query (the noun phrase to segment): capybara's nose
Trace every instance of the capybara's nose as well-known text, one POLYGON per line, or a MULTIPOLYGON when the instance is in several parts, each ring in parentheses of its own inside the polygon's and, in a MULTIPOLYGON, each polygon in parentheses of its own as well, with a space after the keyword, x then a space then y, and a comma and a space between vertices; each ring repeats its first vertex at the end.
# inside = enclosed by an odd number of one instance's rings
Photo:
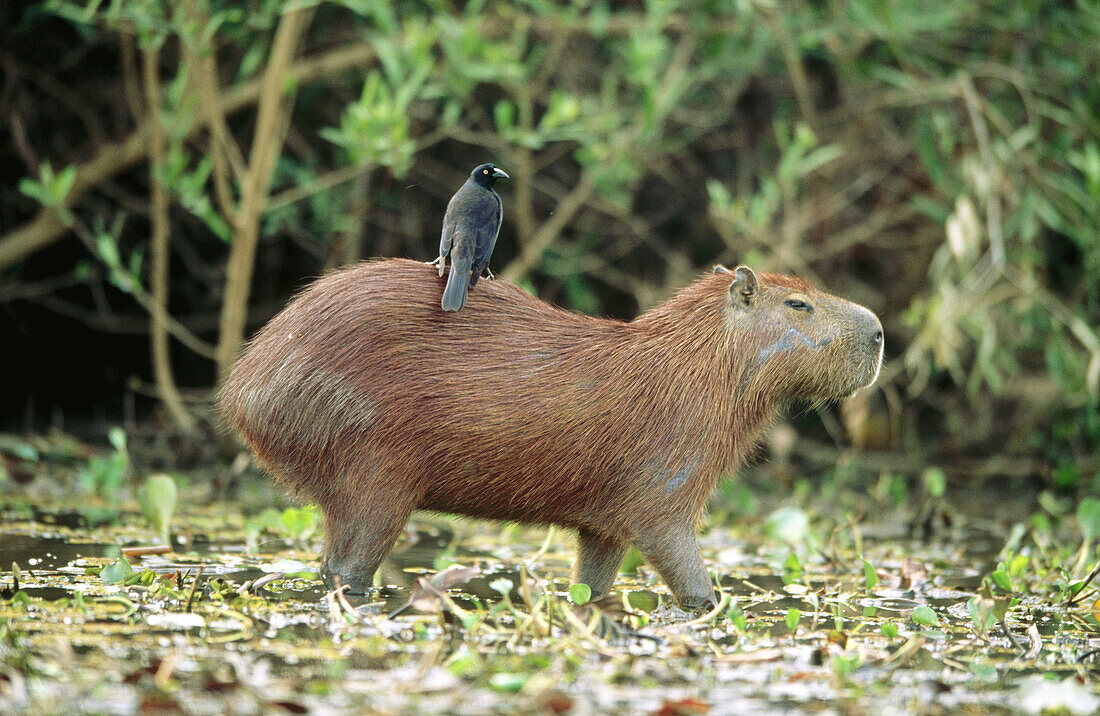
POLYGON ((864 322, 863 335, 866 336, 871 347, 876 351, 880 350, 883 344, 884 337, 881 323, 878 317, 869 310, 864 313, 864 322))

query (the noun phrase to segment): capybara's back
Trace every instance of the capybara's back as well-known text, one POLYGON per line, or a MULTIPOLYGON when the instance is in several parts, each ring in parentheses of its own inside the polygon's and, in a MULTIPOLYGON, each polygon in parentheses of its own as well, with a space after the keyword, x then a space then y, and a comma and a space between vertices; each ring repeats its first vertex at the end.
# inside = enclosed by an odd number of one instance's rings
POLYGON ((873 382, 881 362, 882 328, 871 312, 787 276, 757 275, 743 267, 702 277, 665 304, 628 323, 573 314, 550 305, 501 280, 479 283, 462 312, 444 313, 439 306, 444 282, 430 266, 407 260, 372 261, 325 276, 306 289, 257 334, 235 366, 221 395, 221 408, 260 460, 282 483, 322 509, 326 530, 325 574, 363 591, 415 508, 496 519, 559 524, 579 530, 580 556, 577 577, 599 594, 609 590, 625 549, 633 542, 653 562, 682 604, 695 605, 714 597, 694 537, 695 523, 719 476, 737 465, 779 405, 796 398, 839 398, 873 382))

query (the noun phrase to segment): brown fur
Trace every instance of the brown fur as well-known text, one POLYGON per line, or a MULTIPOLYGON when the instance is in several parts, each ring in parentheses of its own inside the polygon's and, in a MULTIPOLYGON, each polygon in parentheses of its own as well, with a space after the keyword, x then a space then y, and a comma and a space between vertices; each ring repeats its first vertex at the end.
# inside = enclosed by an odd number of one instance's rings
POLYGON ((464 311, 446 314, 439 308, 443 281, 430 266, 407 260, 371 261, 327 275, 308 287, 256 335, 234 368, 221 396, 221 409, 262 462, 286 486, 319 505, 327 521, 324 571, 363 591, 415 508, 486 518, 562 525, 579 530, 580 558, 576 576, 599 594, 609 590, 626 547, 634 542, 656 567, 682 604, 693 606, 714 598, 695 540, 695 525, 719 477, 738 466, 780 406, 793 399, 825 400, 842 397, 874 381, 881 359, 881 325, 871 312, 787 276, 724 271, 701 277, 664 304, 628 323, 573 314, 534 298, 506 280, 491 281, 472 294, 464 311), (813 312, 793 310, 783 302, 794 295, 813 305, 813 312), (739 294, 747 280, 757 291, 739 294))

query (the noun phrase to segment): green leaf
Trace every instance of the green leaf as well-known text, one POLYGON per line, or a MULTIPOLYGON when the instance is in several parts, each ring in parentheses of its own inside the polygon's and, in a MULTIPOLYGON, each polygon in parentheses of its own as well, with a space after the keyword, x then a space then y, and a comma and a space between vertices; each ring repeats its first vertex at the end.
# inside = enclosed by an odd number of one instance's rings
POLYGON ((863 565, 865 581, 865 587, 869 590, 875 587, 878 583, 878 579, 877 574, 873 566, 867 561, 863 559, 863 565))
POLYGON ((800 580, 803 574, 803 568, 797 554, 792 552, 783 562, 783 570, 784 568, 783 580, 784 584, 791 584, 800 580))
POLYGON ((796 507, 781 507, 770 515, 765 522, 765 532, 770 538, 792 545, 804 544, 809 535, 809 519, 805 512, 796 507))
POLYGON ((747 618, 742 611, 738 603, 734 603, 727 612, 727 617, 735 627, 737 629, 742 632, 747 631, 747 618))
POLYGON ((933 497, 942 497, 945 491, 946 481, 945 473, 940 468, 928 468, 922 474, 922 481, 929 494, 933 497))
POLYGON ((170 521, 177 505, 178 493, 175 482, 167 474, 157 474, 148 478, 139 493, 138 498, 145 518, 161 540, 166 544, 170 544, 170 521))
POLYGON ((506 132, 515 128, 516 105, 512 102, 507 100, 500 100, 494 107, 494 121, 498 131, 506 132))
POLYGON ((529 675, 520 673, 505 672, 493 674, 490 680, 490 686, 494 691, 502 693, 515 693, 521 690, 528 680, 529 675))
POLYGON ((591 600, 591 589, 588 584, 580 583, 574 583, 569 588, 569 593, 571 601, 578 606, 586 604, 591 600))
POLYGON ((882 635, 888 638, 896 638, 899 633, 899 629, 896 623, 892 622, 884 622, 879 629, 882 635))
POLYGON ((67 166, 58 173, 50 189, 51 206, 59 206, 63 204, 67 198, 75 182, 76 174, 76 167, 72 165, 67 166))
POLYGON ((1085 539, 1091 541, 1100 537, 1100 499, 1094 498, 1086 498, 1079 503, 1077 510, 1077 517, 1079 526, 1085 539))
POLYGON ((653 611, 658 605, 658 601, 654 595, 650 593, 641 591, 632 591, 627 593, 627 602, 630 607, 637 610, 648 613, 653 611))
POLYGON ((106 566, 100 571, 99 576, 108 583, 115 584, 123 582, 133 571, 131 566, 124 557, 119 557, 118 561, 106 566))
POLYGON ((24 177, 18 183, 19 191, 28 197, 43 205, 47 205, 48 201, 48 196, 45 190, 37 180, 28 177, 24 177))
POLYGON ((802 617, 800 609, 794 608, 790 608, 786 615, 785 622, 787 627, 790 632, 794 633, 797 629, 802 617))
POLYGON ((927 606, 921 606, 914 609, 910 617, 913 622, 918 625, 932 627, 939 626, 941 622, 938 616, 932 608, 927 606))
POLYGON ((1013 591, 1010 578, 1003 568, 997 568, 991 575, 992 580, 998 587, 1004 591, 1009 592, 1013 591))

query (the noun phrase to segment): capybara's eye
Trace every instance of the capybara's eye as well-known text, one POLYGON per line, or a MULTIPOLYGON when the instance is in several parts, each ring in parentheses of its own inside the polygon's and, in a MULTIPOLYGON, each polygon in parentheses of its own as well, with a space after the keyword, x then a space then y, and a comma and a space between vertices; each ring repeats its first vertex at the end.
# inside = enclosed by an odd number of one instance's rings
POLYGON ((789 299, 785 301, 785 305, 795 310, 804 311, 811 311, 812 307, 804 301, 797 299, 789 299))

